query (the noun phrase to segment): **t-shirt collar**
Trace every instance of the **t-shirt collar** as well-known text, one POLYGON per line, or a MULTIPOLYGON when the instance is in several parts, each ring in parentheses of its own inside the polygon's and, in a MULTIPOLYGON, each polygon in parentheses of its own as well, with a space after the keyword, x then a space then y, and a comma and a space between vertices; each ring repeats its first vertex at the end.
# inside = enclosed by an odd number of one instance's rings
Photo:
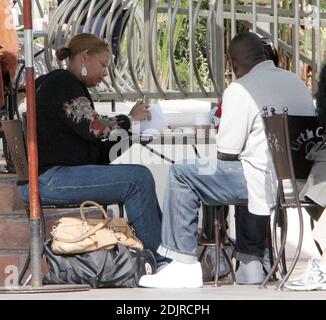
POLYGON ((256 70, 265 69, 272 67, 275 67, 274 62, 271 60, 266 60, 264 61, 263 61, 257 64, 251 69, 249 73, 256 70))

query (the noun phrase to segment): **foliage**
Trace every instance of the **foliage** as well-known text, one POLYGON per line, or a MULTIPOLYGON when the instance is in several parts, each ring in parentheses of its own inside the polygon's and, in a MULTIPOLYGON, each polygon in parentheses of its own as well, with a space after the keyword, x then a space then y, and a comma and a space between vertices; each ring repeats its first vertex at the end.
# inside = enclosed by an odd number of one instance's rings
MULTIPOLYGON (((189 71, 191 66, 190 55, 189 23, 191 23, 188 15, 178 14, 176 20, 174 32, 174 41, 173 45, 176 68, 177 73, 182 85, 186 89, 190 89, 190 80, 189 71)), ((168 80, 170 68, 169 61, 169 23, 167 15, 160 15, 158 19, 158 46, 160 81, 162 83, 164 88, 173 89, 174 86, 170 84, 168 80)), ((195 33, 195 47, 196 57, 195 57, 200 76, 205 86, 209 88, 210 82, 208 75, 205 38, 207 30, 207 17, 203 17, 199 16, 195 33)), ((209 0, 204 0, 201 6, 201 10, 209 10, 209 0)), ((187 9, 189 8, 189 1, 182 1, 181 7, 187 9)), ((199 1, 192 1, 194 9, 199 1)), ((174 5, 177 1, 172 1, 174 5)), ((165 1, 161 1, 163 4, 165 1)))

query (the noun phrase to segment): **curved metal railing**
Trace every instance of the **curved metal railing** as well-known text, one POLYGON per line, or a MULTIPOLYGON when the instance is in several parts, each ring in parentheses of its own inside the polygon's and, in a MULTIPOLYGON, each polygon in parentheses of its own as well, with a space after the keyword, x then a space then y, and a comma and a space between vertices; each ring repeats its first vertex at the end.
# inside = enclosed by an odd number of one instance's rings
POLYGON ((45 59, 48 69, 65 68, 65 64, 57 61, 54 52, 55 48, 63 46, 73 35, 82 32, 89 32, 97 35, 101 38, 106 38, 110 43, 114 40, 119 42, 119 51, 117 56, 110 65, 108 77, 94 91, 94 97, 100 100, 125 100, 142 98, 155 99, 202 98, 216 98, 222 94, 216 78, 216 67, 212 50, 212 30, 214 26, 215 6, 216 1, 211 1, 210 10, 202 9, 202 0, 197 3, 193 16, 189 17, 189 10, 183 7, 183 1, 179 0, 166 2, 162 4, 158 1, 145 1, 144 6, 139 1, 131 0, 65 0, 55 11, 50 20, 45 38, 45 59), (192 31, 188 36, 191 54, 191 59, 187 60, 189 78, 181 79, 175 56, 175 48, 180 35, 175 28, 177 21, 181 16, 187 19, 192 31), (158 66, 159 58, 158 20, 158 16, 168 20, 168 47, 169 81, 161 81, 162 71, 158 66), (204 43, 206 52, 201 53, 207 57, 207 61, 205 73, 208 75, 205 84, 200 74, 197 58, 197 48, 196 29, 199 18, 207 20, 207 31, 204 43))
MULTIPOLYGON (((282 67, 291 69, 306 81, 314 91, 325 55, 325 46, 323 42, 326 33, 326 14, 321 7, 321 0, 308 0, 305 5, 300 5, 298 0, 292 1, 289 9, 282 8, 282 3, 278 1, 254 0, 247 0, 239 2, 235 0, 211 1, 175 0, 65 0, 53 11, 53 1, 49 5, 50 21, 45 36, 45 59, 48 69, 64 68, 65 64, 57 62, 54 57, 54 49, 61 46, 72 36, 80 32, 90 32, 119 45, 119 51, 110 67, 107 79, 92 91, 98 100, 112 100, 137 99, 145 96, 150 99, 216 98, 221 95, 224 88, 231 80, 230 68, 226 63, 225 47, 236 33, 244 27, 257 32, 261 35, 272 39, 276 48, 281 50, 284 57, 282 67), (182 58, 183 68, 180 67, 179 45, 187 46, 186 56, 182 58), (198 29, 203 27, 203 20, 205 25, 204 39, 198 39, 198 29), (167 45, 162 45, 162 33, 166 39, 167 45), (162 68, 162 59, 166 62, 168 68, 162 68), (182 33, 178 28, 182 19, 182 33), (302 45, 303 37, 303 33, 306 44, 302 45), (123 26, 118 34, 119 25, 123 26)), ((35 14, 42 17, 43 11, 40 0, 35 0, 35 14)), ((22 11, 22 1, 18 0, 18 10, 22 11)))

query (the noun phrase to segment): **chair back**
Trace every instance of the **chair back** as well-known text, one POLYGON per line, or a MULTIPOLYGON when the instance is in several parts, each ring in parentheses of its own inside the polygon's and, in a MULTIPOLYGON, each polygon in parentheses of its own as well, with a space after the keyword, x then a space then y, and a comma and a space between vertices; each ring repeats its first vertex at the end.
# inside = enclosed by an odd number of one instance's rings
POLYGON ((19 180, 20 181, 28 181, 28 164, 27 151, 23 131, 21 120, 17 119, 12 120, 1 120, 1 124, 3 129, 12 158, 19 180))
POLYGON ((295 116, 287 114, 287 110, 286 107, 282 114, 275 114, 273 110, 270 115, 266 109, 263 118, 265 125, 265 129, 274 165, 278 180, 291 179, 307 179, 313 163, 305 158, 306 156, 314 144, 322 140, 323 127, 318 122, 316 116, 295 116), (293 169, 294 176, 292 178, 291 171, 293 169))

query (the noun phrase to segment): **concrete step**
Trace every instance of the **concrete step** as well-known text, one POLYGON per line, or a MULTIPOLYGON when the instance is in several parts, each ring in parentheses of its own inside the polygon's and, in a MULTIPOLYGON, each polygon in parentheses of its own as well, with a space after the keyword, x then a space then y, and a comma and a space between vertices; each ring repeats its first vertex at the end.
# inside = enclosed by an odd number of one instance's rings
POLYGON ((5 213, 11 214, 13 211, 20 210, 24 209, 23 201, 20 199, 17 184, 16 186, 17 179, 16 175, 10 174, 0 174, 0 214, 7 214, 5 213))
MULTIPOLYGON (((7 279, 13 277, 15 272, 18 274, 23 267, 27 256, 30 242, 30 227, 28 218, 24 210, 17 210, 10 213, 8 212, 0 214, 0 286, 4 285, 7 279)), ((50 238, 50 231, 60 218, 66 215, 80 217, 79 209, 63 209, 59 210, 55 209, 44 210, 46 225, 46 239, 50 238)), ((46 265, 44 260, 43 265, 43 271, 46 272, 46 265)))
MULTIPOLYGON (((25 211, 23 202, 19 197, 18 189, 16 185, 16 175, 0 174, 0 286, 13 284, 17 281, 19 272, 21 271, 27 258, 30 241, 30 227, 29 220, 25 211)), ((73 209, 48 209, 44 210, 44 215, 46 223, 46 239, 50 238, 50 232, 59 219, 64 216, 80 217, 80 212, 78 207, 73 209)), ((90 208, 86 210, 88 218, 99 217, 98 209, 94 208, 90 208)), ((44 275, 47 267, 44 259, 42 267, 44 275)), ((31 273, 28 270, 27 274, 31 273)))
MULTIPOLYGON (((18 188, 16 184, 17 180, 17 176, 13 174, 1 173, 0 176, 0 286, 4 285, 7 278, 7 282, 14 281, 17 277, 25 262, 28 252, 30 240, 30 228, 28 218, 24 208, 24 204, 19 195, 18 188)), ((79 216, 79 209, 72 209, 58 210, 52 209, 45 211, 46 223, 46 227, 47 239, 50 235, 50 231, 59 218, 66 215, 74 216, 79 216)), ((43 266, 43 270, 46 271, 46 265, 44 260, 43 266)))

